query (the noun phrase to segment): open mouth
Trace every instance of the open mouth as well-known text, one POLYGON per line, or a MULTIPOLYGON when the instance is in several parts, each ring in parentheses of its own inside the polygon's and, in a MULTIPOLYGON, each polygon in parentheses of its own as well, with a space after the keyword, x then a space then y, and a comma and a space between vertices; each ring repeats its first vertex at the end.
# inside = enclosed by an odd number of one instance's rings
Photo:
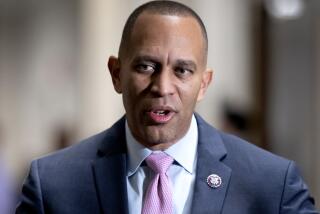
POLYGON ((174 113, 174 111, 169 110, 165 110, 161 109, 159 110, 152 110, 148 112, 148 114, 150 118, 153 122, 161 124, 166 123, 173 117, 174 113))
POLYGON ((165 116, 163 115, 167 115, 171 112, 168 110, 159 110, 155 111, 152 111, 152 113, 159 115, 165 116))

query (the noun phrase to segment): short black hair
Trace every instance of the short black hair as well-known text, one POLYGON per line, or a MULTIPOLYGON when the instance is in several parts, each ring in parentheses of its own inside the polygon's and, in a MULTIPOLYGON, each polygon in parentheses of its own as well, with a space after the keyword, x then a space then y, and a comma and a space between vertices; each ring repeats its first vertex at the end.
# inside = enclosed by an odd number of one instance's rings
POLYGON ((137 19, 143 12, 147 12, 152 14, 167 15, 173 15, 185 17, 191 17, 195 19, 200 26, 204 42, 205 50, 205 56, 207 56, 208 48, 208 39, 206 29, 204 23, 194 10, 183 4, 177 2, 165 0, 157 0, 155 1, 151 1, 141 5, 132 12, 128 18, 125 24, 122 34, 119 50, 119 57, 123 56, 124 52, 128 47, 128 43, 130 40, 130 36, 133 30, 134 25, 137 19))

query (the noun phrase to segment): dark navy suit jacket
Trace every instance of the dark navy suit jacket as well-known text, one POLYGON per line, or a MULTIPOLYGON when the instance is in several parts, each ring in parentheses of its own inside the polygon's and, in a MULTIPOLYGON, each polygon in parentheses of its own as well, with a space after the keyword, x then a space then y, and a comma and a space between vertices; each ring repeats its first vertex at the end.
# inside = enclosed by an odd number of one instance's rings
MULTIPOLYGON (((225 134, 215 129, 205 122, 200 116, 196 115, 199 132, 197 170, 192 208, 192 213, 197 214, 207 213, 214 214, 274 214, 278 213, 285 214, 316 213, 313 200, 309 195, 308 189, 298 172, 294 163, 263 150, 234 136, 225 134), (221 186, 217 188, 210 188, 205 180, 211 174, 218 174, 222 180, 221 186)), ((33 213, 82 214, 106 213, 117 214, 128 213, 128 208, 126 182, 126 163, 125 120, 123 117, 109 129, 78 144, 32 162, 29 175, 26 179, 23 187, 21 201, 18 206, 16 213, 33 213)))

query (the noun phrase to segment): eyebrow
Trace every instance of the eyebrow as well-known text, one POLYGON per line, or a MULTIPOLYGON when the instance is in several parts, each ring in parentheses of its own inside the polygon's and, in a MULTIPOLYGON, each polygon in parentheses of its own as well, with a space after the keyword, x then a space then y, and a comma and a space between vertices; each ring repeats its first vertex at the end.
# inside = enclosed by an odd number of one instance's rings
POLYGON ((133 60, 132 62, 135 63, 146 61, 159 62, 159 61, 160 60, 155 57, 147 55, 142 55, 140 56, 136 56, 133 60))
MULTIPOLYGON (((177 66, 182 67, 186 67, 190 69, 196 70, 197 68, 196 63, 192 60, 183 59, 179 59, 175 61, 174 65, 177 66)), ((132 62, 135 63, 146 61, 150 61, 152 62, 159 63, 161 60, 154 56, 146 55, 140 55, 135 57, 132 62)))
POLYGON ((177 60, 175 64, 177 65, 175 66, 187 67, 191 69, 196 70, 197 68, 196 63, 194 61, 190 60, 184 60, 180 59, 178 60, 177 60))

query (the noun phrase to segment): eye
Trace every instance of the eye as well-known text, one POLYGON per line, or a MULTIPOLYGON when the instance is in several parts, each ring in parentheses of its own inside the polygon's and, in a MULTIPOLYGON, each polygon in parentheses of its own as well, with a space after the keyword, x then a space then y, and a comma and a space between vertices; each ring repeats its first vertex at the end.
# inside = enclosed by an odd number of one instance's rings
POLYGON ((177 76, 183 77, 187 77, 193 74, 193 71, 190 69, 179 67, 175 69, 175 72, 177 76))
POLYGON ((156 69, 154 65, 150 64, 139 64, 135 66, 135 68, 138 72, 145 73, 153 73, 155 70, 156 69))

